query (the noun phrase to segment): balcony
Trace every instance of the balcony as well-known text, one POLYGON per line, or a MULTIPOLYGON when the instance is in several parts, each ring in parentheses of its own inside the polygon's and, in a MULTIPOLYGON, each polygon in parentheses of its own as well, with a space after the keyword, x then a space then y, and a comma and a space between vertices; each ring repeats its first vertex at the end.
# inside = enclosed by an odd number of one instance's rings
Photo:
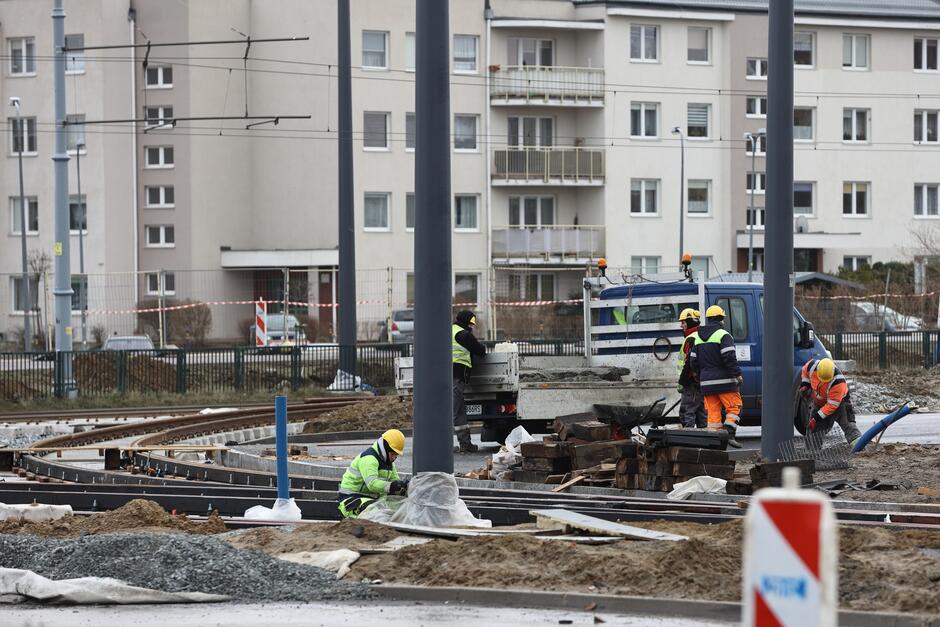
POLYGON ((490 79, 491 105, 539 105, 593 107, 604 107, 604 86, 605 74, 603 69, 548 66, 491 66, 490 79))
POLYGON ((605 226, 554 225, 538 227, 524 227, 514 226, 494 228, 492 232, 492 253, 494 262, 507 264, 520 263, 532 264, 547 263, 565 263, 578 264, 591 263, 604 256, 605 240, 605 226))
POLYGON ((601 186, 605 184, 605 153, 604 149, 564 148, 542 148, 533 147, 521 149, 503 149, 494 151, 494 161, 491 184, 501 186, 532 185, 601 186))

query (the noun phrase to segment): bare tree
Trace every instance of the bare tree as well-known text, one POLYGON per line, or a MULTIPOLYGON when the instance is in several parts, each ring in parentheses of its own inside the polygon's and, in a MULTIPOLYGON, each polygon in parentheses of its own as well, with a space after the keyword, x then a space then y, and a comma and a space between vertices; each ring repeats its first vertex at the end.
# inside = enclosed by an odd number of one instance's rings
MULTIPOLYGON (((33 249, 29 254, 27 263, 30 270, 36 280, 37 286, 42 285, 43 295, 41 300, 37 293, 36 300, 36 313, 37 319, 36 323, 37 335, 41 338, 46 338, 46 324, 42 321, 46 320, 46 306, 48 299, 48 282, 47 278, 52 265, 52 259, 50 255, 42 250, 33 249)), ((51 347, 43 346, 47 349, 51 347)))

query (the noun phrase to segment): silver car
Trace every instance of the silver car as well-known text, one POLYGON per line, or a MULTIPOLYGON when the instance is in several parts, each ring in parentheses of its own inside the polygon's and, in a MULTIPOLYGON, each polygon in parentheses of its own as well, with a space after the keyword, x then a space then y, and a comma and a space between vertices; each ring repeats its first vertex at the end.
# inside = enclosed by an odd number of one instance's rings
POLYGON ((389 337, 388 329, 386 328, 387 322, 381 322, 382 329, 379 341, 385 343, 406 343, 414 341, 414 309, 406 309, 404 310, 397 310, 392 312, 392 318, 391 337, 389 337))

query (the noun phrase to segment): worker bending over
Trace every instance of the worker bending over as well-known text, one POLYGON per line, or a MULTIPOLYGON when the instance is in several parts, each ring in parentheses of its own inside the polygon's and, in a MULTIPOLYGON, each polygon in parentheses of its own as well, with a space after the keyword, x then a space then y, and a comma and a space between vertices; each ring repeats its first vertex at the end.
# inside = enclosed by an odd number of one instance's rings
POLYGON ((453 417, 454 431, 460 446, 454 448, 454 453, 476 452, 479 448, 471 442, 471 435, 466 413, 464 398, 464 392, 466 384, 469 380, 472 367, 472 356, 481 356, 486 353, 486 349, 475 337, 472 331, 476 324, 476 318, 472 311, 464 310, 457 314, 452 330, 453 393, 453 417))
POLYGON ((742 447, 735 438, 742 402, 742 398, 739 389, 743 381, 742 372, 737 362, 735 345, 732 335, 723 328, 725 312, 719 305, 712 305, 706 311, 706 324, 700 328, 689 355, 692 371, 699 381, 705 407, 707 411, 707 425, 709 430, 718 430, 725 429, 729 435, 729 445, 735 448, 742 447))
POLYGON ((850 398, 847 380, 835 365, 831 358, 811 359, 803 366, 801 374, 801 393, 805 401, 803 405, 803 415, 807 433, 819 430, 825 432, 829 430, 834 422, 839 424, 843 431, 847 442, 854 444, 861 434, 856 424, 854 409, 850 398))
POLYGON ((389 429, 380 438, 353 460, 343 475, 338 494, 338 508, 342 518, 356 518, 366 507, 385 495, 407 495, 409 481, 401 481, 394 465, 395 460, 404 451, 405 437, 399 429, 389 429))
POLYGON ((679 410, 680 421, 683 427, 690 428, 705 428, 707 424, 706 414, 704 409, 702 393, 698 382, 690 367, 688 356, 698 335, 700 312, 691 308, 685 308, 680 314, 679 319, 684 335, 684 340, 678 354, 677 368, 679 376, 678 384, 681 395, 679 410))

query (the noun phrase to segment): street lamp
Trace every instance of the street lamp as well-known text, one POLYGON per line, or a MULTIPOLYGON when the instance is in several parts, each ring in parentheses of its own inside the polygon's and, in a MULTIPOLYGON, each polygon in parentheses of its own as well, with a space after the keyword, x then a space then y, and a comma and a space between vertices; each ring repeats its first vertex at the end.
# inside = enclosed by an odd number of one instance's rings
POLYGON ((756 224, 756 216, 754 202, 756 183, 756 156, 760 138, 766 135, 766 129, 762 128, 755 134, 751 132, 745 132, 744 135, 746 142, 750 142, 752 150, 752 155, 750 197, 750 206, 746 212, 750 219, 745 221, 749 229, 748 266, 748 274, 747 278, 748 282, 752 282, 753 262, 753 241, 754 231, 756 224))
POLYGON ((85 275, 84 258, 83 235, 86 225, 86 206, 81 191, 80 154, 85 148, 84 142, 78 142, 76 148, 77 189, 79 216, 78 232, 79 238, 79 259, 80 269, 79 302, 81 314, 81 341, 83 350, 87 350, 87 289, 86 287, 87 279, 85 275))
POLYGON ((684 135, 680 126, 675 126, 671 129, 673 134, 678 134, 680 139, 680 205, 679 228, 679 255, 680 261, 684 253, 684 210, 685 198, 684 159, 684 135))
POLYGON ((24 315, 24 352, 30 352, 32 341, 30 322, 31 303, 27 262, 27 239, 28 213, 24 191, 23 168, 22 160, 24 144, 27 138, 27 134, 22 122, 20 107, 20 99, 16 97, 9 97, 9 105, 16 109, 16 124, 14 128, 14 141, 17 145, 19 172, 19 180, 21 227, 22 284, 20 292, 24 315), (17 129, 20 133, 17 139, 17 129))

